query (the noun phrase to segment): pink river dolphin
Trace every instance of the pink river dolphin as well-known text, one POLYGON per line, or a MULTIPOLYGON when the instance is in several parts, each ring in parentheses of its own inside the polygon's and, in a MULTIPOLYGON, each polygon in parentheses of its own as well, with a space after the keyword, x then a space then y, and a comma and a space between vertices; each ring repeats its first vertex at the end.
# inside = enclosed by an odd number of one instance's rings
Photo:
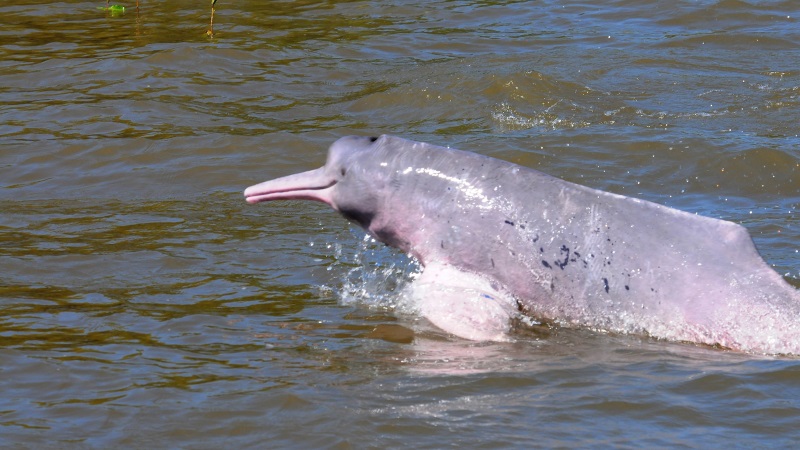
POLYGON ((800 293, 762 260, 745 228, 731 222, 695 215, 651 202, 596 190, 498 159, 449 148, 384 135, 380 137, 344 137, 331 144, 325 167, 253 185, 243 192, 248 203, 300 199, 324 202, 379 240, 416 258, 424 268, 412 287, 422 315, 444 331, 471 340, 510 340, 512 317, 531 317, 570 327, 587 327, 606 332, 641 334, 655 338, 699 343, 755 353, 774 354, 800 354, 800 293))

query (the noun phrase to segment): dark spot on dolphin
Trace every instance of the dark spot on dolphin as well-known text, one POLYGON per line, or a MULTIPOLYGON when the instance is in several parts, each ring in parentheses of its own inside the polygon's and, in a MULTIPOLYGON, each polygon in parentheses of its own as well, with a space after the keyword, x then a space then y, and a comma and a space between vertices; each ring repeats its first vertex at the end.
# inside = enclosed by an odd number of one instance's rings
POLYGON ((444 249, 444 246, 443 239, 440 243, 441 248, 444 249))
POLYGON ((573 252, 574 255, 578 258, 582 257, 581 256, 580 253, 576 252, 573 252))
POLYGON ((526 228, 524 224, 523 226, 521 223, 520 227, 521 229, 525 229, 526 228))
POLYGON ((551 281, 550 286, 551 292, 553 292, 555 288, 554 282, 551 281))
POLYGON ((515 225, 514 222, 507 220, 504 221, 504 222, 509 225, 513 226, 515 225))
POLYGON ((544 249, 543 251, 543 247, 540 247, 540 253, 543 253, 544 249))
POLYGON ((539 236, 538 234, 533 238, 532 242, 534 242, 534 243, 538 241, 539 240, 539 236))
POLYGON ((607 278, 604 278, 602 279, 604 284, 604 289, 606 293, 609 293, 609 283, 607 278))
POLYGON ((630 290, 630 287, 627 285, 624 286, 627 292, 628 291, 630 290))
POLYGON ((547 268, 552 268, 548 262, 544 260, 542 260, 542 264, 547 268))
POLYGON ((566 255, 563 261, 564 262, 557 260, 553 262, 559 267, 559 268, 563 270, 568 264, 569 262, 569 256, 570 252, 568 247, 565 246, 567 245, 562 245, 560 250, 562 254, 566 255))
POLYGON ((494 258, 490 258, 491 263, 493 268, 495 267, 495 263, 493 259, 494 258))

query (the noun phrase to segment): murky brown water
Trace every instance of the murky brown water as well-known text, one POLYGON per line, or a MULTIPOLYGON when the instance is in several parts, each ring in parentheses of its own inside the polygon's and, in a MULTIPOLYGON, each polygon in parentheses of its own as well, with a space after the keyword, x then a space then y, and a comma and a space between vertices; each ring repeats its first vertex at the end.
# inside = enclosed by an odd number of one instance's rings
POLYGON ((570 2, 217 2, 213 40, 206 36, 210 11, 194 2, 144 2, 116 17, 99 9, 105 2, 17 1, 0 5, 0 396, 0 442, 4 448, 285 447, 385 448, 609 446, 624 447, 792 446, 800 436, 800 364, 793 358, 765 358, 679 344, 579 330, 561 330, 550 335, 520 334, 514 344, 476 344, 447 337, 413 315, 394 309, 394 291, 417 268, 401 255, 375 245, 326 207, 300 202, 247 207, 240 192, 252 183, 322 165, 328 144, 342 135, 388 133, 491 155, 593 187, 740 223, 748 228, 766 261, 800 288, 800 5, 795 1, 654 1, 570 2))

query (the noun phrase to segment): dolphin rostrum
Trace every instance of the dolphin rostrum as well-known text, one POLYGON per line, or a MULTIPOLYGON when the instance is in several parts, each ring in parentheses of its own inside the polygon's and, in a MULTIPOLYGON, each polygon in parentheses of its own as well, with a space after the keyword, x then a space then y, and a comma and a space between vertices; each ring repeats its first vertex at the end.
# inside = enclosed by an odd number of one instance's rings
POLYGON ((800 354, 800 291, 792 287, 760 257, 747 231, 741 225, 684 212, 647 201, 592 189, 491 157, 386 135, 375 137, 342 137, 330 147, 325 167, 253 185, 244 191, 248 203, 276 200, 301 199, 325 202, 378 240, 415 257, 425 269, 414 283, 422 314, 445 331, 473 340, 507 340, 511 317, 521 314, 562 324, 720 346, 750 352, 774 354, 800 354))

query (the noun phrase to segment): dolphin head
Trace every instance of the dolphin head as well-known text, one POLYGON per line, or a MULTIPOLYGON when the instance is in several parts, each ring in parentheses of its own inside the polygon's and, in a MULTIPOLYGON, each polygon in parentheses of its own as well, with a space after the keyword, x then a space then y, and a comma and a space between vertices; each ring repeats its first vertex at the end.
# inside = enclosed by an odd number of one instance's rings
MULTIPOLYGON (((325 167, 264 182, 247 188, 243 193, 250 204, 274 200, 310 200, 326 203, 346 218, 358 224, 376 239, 415 257, 424 265, 429 261, 441 257, 447 243, 459 248, 471 248, 454 242, 479 240, 484 230, 467 222, 451 223, 450 216, 461 217, 474 209, 481 218, 491 210, 501 208, 503 202, 494 202, 484 194, 486 180, 504 176, 498 168, 497 162, 486 157, 387 135, 376 137, 351 136, 340 138, 330 146, 325 167)), ((448 261, 471 256, 466 254, 457 256, 447 255, 448 261)), ((501 168, 511 165, 504 162, 501 168)))
POLYGON ((369 231, 373 221, 380 212, 381 196, 387 185, 387 177, 386 164, 382 165, 376 161, 380 158, 375 151, 388 136, 377 137, 349 136, 339 139, 330 146, 326 163, 323 167, 313 170, 263 182, 247 188, 244 193, 247 202, 253 204, 266 201, 299 199, 323 202, 369 231))

